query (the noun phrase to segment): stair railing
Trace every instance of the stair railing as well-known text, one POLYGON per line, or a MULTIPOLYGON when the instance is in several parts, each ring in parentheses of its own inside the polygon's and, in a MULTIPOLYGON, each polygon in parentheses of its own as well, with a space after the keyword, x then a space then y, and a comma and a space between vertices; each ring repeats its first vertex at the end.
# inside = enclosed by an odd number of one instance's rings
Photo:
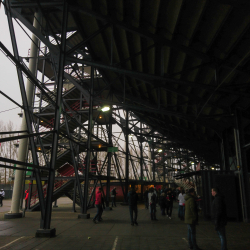
MULTIPOLYGON (((70 177, 74 175, 75 174, 74 169, 72 166, 73 165, 67 164, 71 167, 64 169, 66 170, 60 173, 59 173, 57 177, 70 177), (72 170, 73 168, 73 172, 72 170)), ((30 208, 39 202, 38 192, 37 190, 32 193, 31 197, 30 208)), ((54 192, 68 182, 68 180, 56 180, 54 184, 54 192)), ((46 184, 42 186, 43 192, 44 198, 45 198, 47 194, 47 190, 48 184, 46 184)))

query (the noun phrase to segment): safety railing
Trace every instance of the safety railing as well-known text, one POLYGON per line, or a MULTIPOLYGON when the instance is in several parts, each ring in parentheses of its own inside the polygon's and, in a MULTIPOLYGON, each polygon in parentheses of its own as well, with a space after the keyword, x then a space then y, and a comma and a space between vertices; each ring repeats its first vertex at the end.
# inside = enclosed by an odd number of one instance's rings
MULTIPOLYGON (((73 176, 74 173, 75 175, 74 169, 71 164, 65 163, 69 166, 64 169, 66 170, 59 172, 58 170, 59 174, 58 173, 57 177, 69 177, 73 176)), ((35 204, 39 202, 38 192, 37 190, 32 193, 31 198, 30 207, 34 206, 35 204)), ((55 191, 60 188, 69 181, 67 180, 56 180, 54 184, 54 191, 55 191)), ((45 198, 47 194, 47 190, 48 184, 46 184, 42 187, 43 189, 43 194, 44 198, 45 198)))
MULTIPOLYGON (((74 167, 71 164, 67 163, 61 167, 61 171, 60 169, 57 170, 59 174, 58 173, 57 177, 71 177, 75 175, 74 167)), ((38 192, 37 190, 33 192, 31 196, 30 207, 32 207, 38 203, 39 201, 38 192)), ((60 188, 69 181, 67 180, 56 180, 54 184, 54 192, 60 188)), ((101 162, 102 161, 98 160, 96 165, 95 163, 91 164, 90 170, 92 174, 97 174, 96 169, 96 167, 100 169, 101 162)), ((43 190, 43 194, 44 198, 46 197, 47 193, 48 184, 46 184, 42 187, 43 190)), ((78 170, 82 172, 85 170, 85 164, 81 164, 82 166, 83 167, 79 166, 78 170)))

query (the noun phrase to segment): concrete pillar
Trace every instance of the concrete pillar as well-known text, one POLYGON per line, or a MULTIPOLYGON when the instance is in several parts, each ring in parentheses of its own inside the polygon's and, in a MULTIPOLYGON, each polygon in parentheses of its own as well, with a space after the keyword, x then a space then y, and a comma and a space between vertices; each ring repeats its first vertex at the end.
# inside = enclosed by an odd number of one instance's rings
MULTIPOLYGON (((13 194, 10 213, 17 214, 19 213, 20 201, 23 182, 23 171, 21 170, 16 170, 15 175, 15 179, 14 183, 13 194)), ((35 35, 32 35, 32 38, 33 42, 31 42, 31 46, 29 64, 29 69, 34 76, 36 76, 37 72, 38 55, 39 51, 38 49, 39 47, 39 41, 35 35)), ((28 139, 26 138, 20 140, 18 154, 18 161, 25 162, 28 151, 28 139)), ((32 108, 33 107, 34 95, 34 90, 35 90, 34 86, 31 81, 27 80, 26 87, 26 93, 28 102, 28 106, 32 108)), ((36 12, 34 20, 33 25, 36 29, 40 29, 41 17, 41 13, 36 12)), ((22 120, 21 127, 21 131, 27 130, 26 119, 24 113, 22 120)), ((17 167, 22 167, 24 166, 17 165, 17 167)), ((28 133, 23 133, 26 134, 28 133)))

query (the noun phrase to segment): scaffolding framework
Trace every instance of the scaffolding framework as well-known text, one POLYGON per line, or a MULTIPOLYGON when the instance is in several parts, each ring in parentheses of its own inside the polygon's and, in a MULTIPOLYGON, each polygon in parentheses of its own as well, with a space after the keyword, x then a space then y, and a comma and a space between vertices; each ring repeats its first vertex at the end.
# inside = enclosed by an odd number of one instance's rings
MULTIPOLYGON (((22 157, 17 160, 11 160, 1 156, 1 161, 17 164, 15 180, 15 187, 20 190, 23 179, 23 171, 26 171, 28 151, 31 153, 32 161, 30 165, 32 174, 29 178, 31 182, 28 203, 28 209, 40 209, 41 213, 40 229, 35 233, 39 237, 43 235, 55 236, 56 230, 50 228, 52 207, 52 203, 62 195, 62 191, 73 200, 73 208, 77 202, 80 206, 82 211, 78 218, 89 218, 88 210, 92 205, 96 187, 106 185, 105 203, 108 208, 110 199, 110 187, 113 181, 120 183, 124 197, 125 202, 130 185, 141 185, 141 196, 143 192, 143 185, 170 185, 174 180, 174 176, 177 172, 181 174, 195 171, 195 166, 201 162, 203 167, 207 164, 202 157, 198 157, 193 151, 181 146, 156 129, 149 125, 130 110, 131 105, 126 102, 126 91, 121 95, 108 88, 113 83, 108 81, 101 69, 108 69, 119 74, 119 78, 123 79, 125 88, 126 77, 133 77, 137 80, 145 78, 145 74, 120 68, 113 64, 114 51, 113 38, 113 33, 110 34, 111 45, 110 50, 110 64, 98 63, 92 56, 91 50, 88 46, 89 41, 106 29, 109 25, 104 26, 97 32, 86 38, 83 30, 78 31, 86 39, 78 43, 72 44, 75 32, 70 27, 72 19, 72 8, 67 1, 36 3, 14 2, 7 0, 4 6, 6 10, 14 54, 10 53, 6 47, 0 42, 0 50, 16 65, 23 105, 20 105, 10 98, 5 96, 22 108, 24 114, 23 119, 22 134, 5 140, 23 140, 19 144, 19 152, 23 149, 22 157), (28 68, 24 62, 24 58, 19 57, 13 24, 13 19, 17 19, 33 33, 30 55, 26 59, 31 63, 28 68), (33 15, 34 27, 18 12, 18 8, 28 5, 37 11, 33 15), (55 34, 52 17, 44 13, 49 8, 56 8, 61 14, 60 26, 55 34), (110 107, 109 112, 104 112, 100 109, 106 105, 110 107), (24 86, 24 77, 28 79, 29 85, 24 86), (38 72, 42 75, 41 80, 37 78, 38 72), (35 190, 32 184, 36 180, 35 190), (42 25, 46 21, 46 26, 42 25)), ((17 204, 20 200, 20 193, 15 195, 17 204)), ((224 154, 228 151, 224 137, 224 154)), ((13 213, 22 216, 17 211, 19 207, 13 213)), ((245 197, 244 204, 250 202, 245 197)), ((157 76, 149 81, 158 80, 157 76)), ((242 185, 248 185, 245 179, 242 185)), ((237 157, 241 159, 240 152, 237 157)), ((246 208, 245 215, 249 212, 246 208)), ((245 192, 244 197, 249 194, 245 192)))

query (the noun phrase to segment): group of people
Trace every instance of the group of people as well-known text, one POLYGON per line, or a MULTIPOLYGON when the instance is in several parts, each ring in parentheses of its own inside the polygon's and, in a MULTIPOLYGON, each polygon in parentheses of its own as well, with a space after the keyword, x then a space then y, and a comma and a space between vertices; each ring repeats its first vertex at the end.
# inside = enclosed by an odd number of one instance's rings
POLYGON ((151 215, 151 220, 157 220, 156 217, 156 204, 159 204, 161 211, 161 215, 167 215, 168 218, 171 219, 173 206, 173 203, 175 199, 175 194, 171 188, 168 188, 157 191, 156 188, 151 187, 150 190, 146 189, 144 193, 145 208, 148 209, 151 215))
MULTIPOLYGON (((211 218, 214 225, 215 229, 219 236, 221 241, 221 250, 227 250, 227 243, 225 231, 225 227, 227 223, 226 204, 223 196, 219 192, 218 188, 212 188, 211 192, 214 199, 212 203, 211 212, 211 218)), ((190 249, 199 250, 201 249, 197 246, 196 239, 196 226, 198 223, 198 211, 195 192, 194 188, 190 188, 184 198, 185 200, 185 218, 184 220, 187 225, 188 229, 188 241, 190 249)))
MULTIPOLYGON (((194 188, 185 191, 181 189, 177 199, 179 203, 178 215, 180 219, 184 221, 185 224, 187 224, 188 232, 188 238, 189 248, 196 250, 202 250, 197 246, 196 239, 196 227, 198 224, 198 213, 197 198, 196 193, 194 188)), ((171 219, 173 204, 175 197, 175 193, 170 189, 161 190, 160 195, 155 188, 151 188, 145 191, 144 194, 145 208, 150 210, 151 220, 156 220, 156 204, 159 203, 161 210, 161 215, 167 215, 169 219, 171 219)), ((219 236, 221 241, 221 250, 227 250, 227 242, 226 238, 225 227, 227 223, 227 218, 225 201, 223 197, 219 192, 218 188, 212 188, 211 192, 214 199, 212 203, 211 214, 211 218, 214 224, 215 229, 219 236)), ((138 226, 137 218, 138 216, 138 210, 137 205, 139 198, 134 187, 132 187, 128 193, 127 198, 129 209, 131 224, 133 227, 134 225, 138 226)), ((100 188, 96 195, 96 201, 97 213, 93 220, 96 224, 96 220, 101 221, 102 211, 103 213, 102 203, 104 203, 102 199, 101 188, 100 188)))

